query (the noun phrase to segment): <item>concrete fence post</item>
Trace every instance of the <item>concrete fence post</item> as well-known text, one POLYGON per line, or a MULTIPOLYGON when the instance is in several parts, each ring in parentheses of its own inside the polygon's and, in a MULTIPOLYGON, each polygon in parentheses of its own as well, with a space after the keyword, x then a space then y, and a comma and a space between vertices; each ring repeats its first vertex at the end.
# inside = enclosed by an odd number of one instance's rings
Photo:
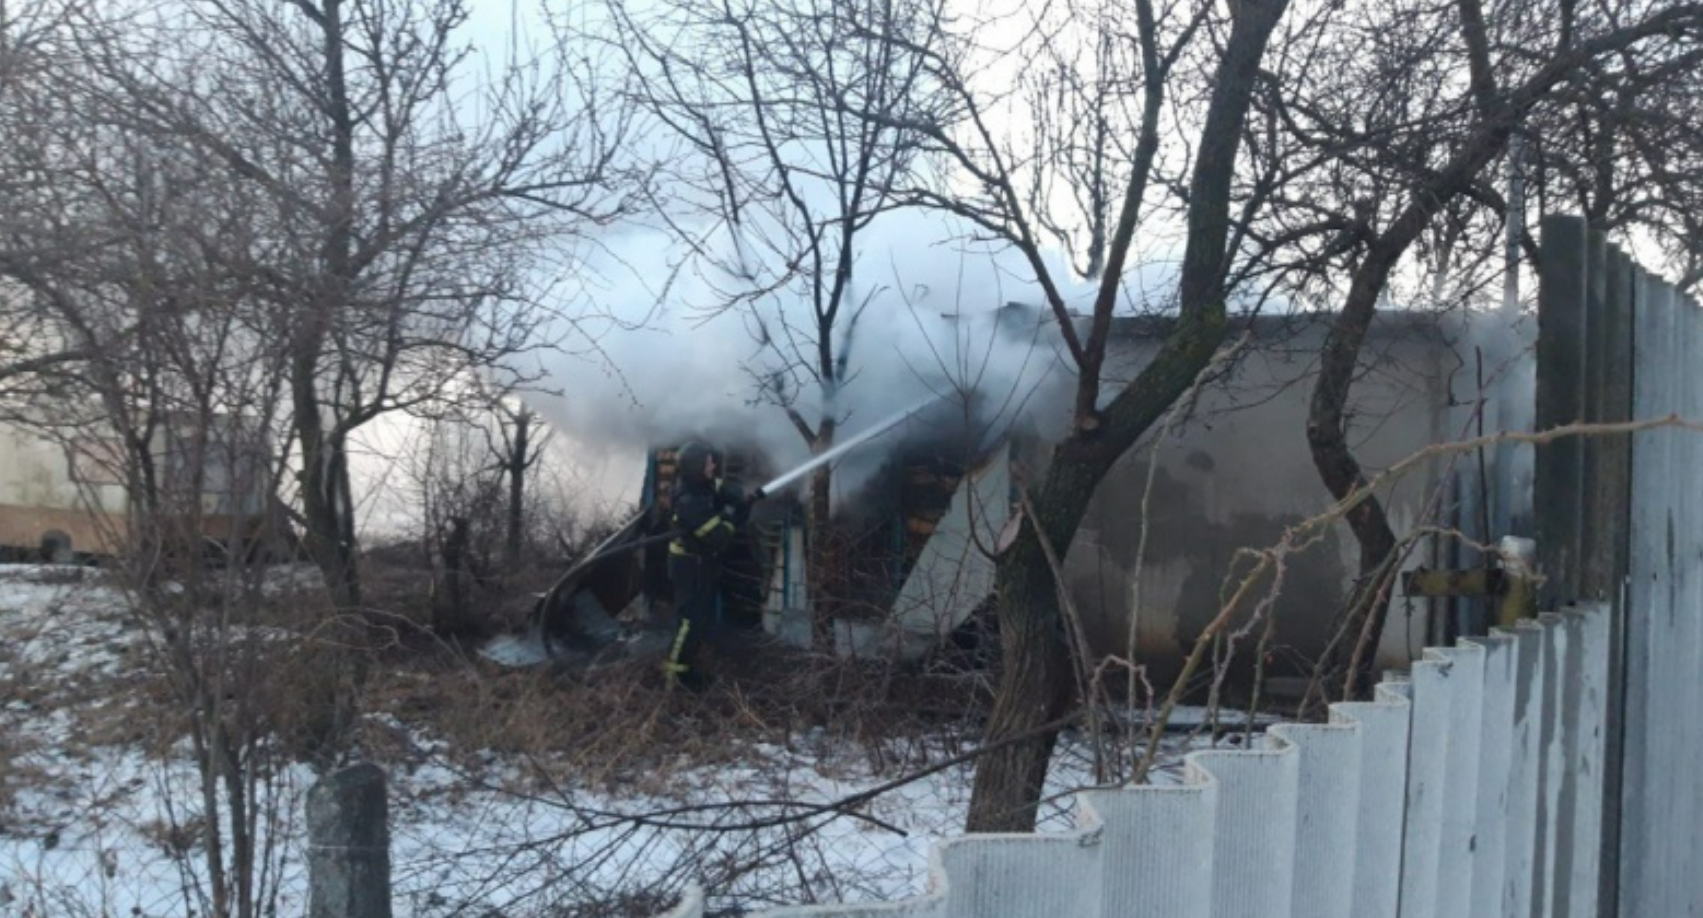
POLYGON ((386 782, 383 770, 370 763, 362 763, 333 772, 314 785, 307 794, 308 863, 310 886, 309 918, 388 918, 392 917, 386 782))

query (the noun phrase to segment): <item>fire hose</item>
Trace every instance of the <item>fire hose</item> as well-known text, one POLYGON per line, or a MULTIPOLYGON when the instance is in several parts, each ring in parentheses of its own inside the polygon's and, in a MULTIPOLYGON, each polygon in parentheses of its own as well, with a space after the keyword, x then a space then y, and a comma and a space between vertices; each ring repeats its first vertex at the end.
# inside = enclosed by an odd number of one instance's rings
MULTIPOLYGON (((745 503, 752 504, 769 496, 820 467, 834 461, 891 429, 938 400, 940 396, 932 396, 917 403, 911 407, 888 417, 870 428, 776 477, 744 496, 745 503)), ((560 580, 565 581, 591 565, 612 556, 632 551, 674 538, 679 532, 672 530, 612 546, 604 547, 576 563, 560 580)))

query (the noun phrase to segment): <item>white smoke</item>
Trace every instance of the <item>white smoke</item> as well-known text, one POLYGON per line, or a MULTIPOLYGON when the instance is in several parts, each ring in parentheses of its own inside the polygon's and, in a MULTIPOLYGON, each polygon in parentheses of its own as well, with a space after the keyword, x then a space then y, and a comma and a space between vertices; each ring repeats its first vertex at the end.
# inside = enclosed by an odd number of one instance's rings
MULTIPOLYGON (((630 494, 641 479, 645 450, 699 435, 754 443, 778 470, 808 459, 809 448, 782 409, 764 397, 762 378, 809 351, 814 320, 811 304, 796 283, 719 315, 707 312, 737 293, 766 285, 777 275, 760 244, 737 249, 728 231, 710 231, 697 252, 681 240, 678 222, 667 230, 628 225, 606 238, 580 271, 571 336, 595 347, 547 362, 548 385, 560 393, 531 399, 546 419, 582 447, 588 460, 605 460, 614 484, 630 494), (782 316, 797 337, 769 350, 759 341, 764 327, 775 341, 783 338, 782 316), (742 256, 746 278, 727 268, 739 263, 742 256)), ((973 389, 973 419, 988 430, 1002 429, 1024 411, 1059 409, 1059 399, 1040 389, 1070 384, 1058 334, 1030 265, 1012 248, 970 242, 970 226, 938 211, 896 210, 882 214, 856 235, 854 284, 846 310, 863 305, 855 324, 843 316, 835 328, 835 348, 845 354, 848 381, 841 392, 828 394, 810 382, 798 387, 796 409, 812 426, 828 411, 848 436, 932 394, 956 401, 955 389, 973 389), (1023 303, 1028 309, 999 311, 1008 303, 1023 303)), ((1095 285, 1077 281, 1060 256, 1048 254, 1049 267, 1073 310, 1087 311, 1095 285)), ((874 445, 837 465, 842 494, 877 467, 886 450, 874 445)), ((1132 270, 1125 289, 1155 286, 1132 270)), ((879 440, 890 449, 904 434, 879 440)))
MULTIPOLYGON (((1462 362, 1453 383, 1457 423, 1464 426, 1447 431, 1448 436, 1476 437, 1481 430, 1485 434, 1532 432, 1535 422, 1537 316, 1530 304, 1502 304, 1492 307, 1466 309, 1460 318, 1461 337, 1457 349, 1462 362), (1482 423, 1473 415, 1481 397, 1483 401, 1482 423)), ((1531 445, 1501 441, 1485 451, 1483 494, 1489 498, 1489 507, 1480 507, 1480 468, 1474 460, 1456 463, 1466 530, 1488 543, 1509 534, 1530 535, 1533 490, 1535 479, 1535 452, 1531 445)))
MULTIPOLYGON (((1487 374, 1492 374, 1486 384, 1494 395, 1486 415, 1487 433, 1526 433, 1536 430, 1536 368, 1537 316, 1535 310, 1504 307, 1478 315, 1473 334, 1481 346, 1487 374)), ((1494 450, 1495 487, 1490 516, 1493 537, 1511 534, 1531 536, 1535 474, 1535 448, 1531 445, 1503 441, 1494 450)))

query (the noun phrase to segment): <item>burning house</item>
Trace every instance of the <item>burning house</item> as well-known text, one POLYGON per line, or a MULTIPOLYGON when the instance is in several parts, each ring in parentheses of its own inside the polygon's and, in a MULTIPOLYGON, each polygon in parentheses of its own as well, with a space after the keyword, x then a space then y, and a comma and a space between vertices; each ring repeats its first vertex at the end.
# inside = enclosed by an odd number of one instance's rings
MULTIPOLYGON (((1102 483, 1063 564, 1066 584, 1094 652, 1124 656, 1133 630, 1137 653, 1155 679, 1167 678, 1218 608, 1224 580, 1238 551, 1270 547, 1289 528, 1332 503, 1313 466, 1305 432, 1316 356, 1329 322, 1322 316, 1251 319, 1238 330, 1250 343, 1224 376, 1205 389, 1155 449, 1156 430, 1125 455, 1102 483)), ((1013 467, 1044 471, 1049 424, 1056 434, 1068 420, 1068 392, 1043 386, 1026 413, 1026 427, 966 448, 967 439, 939 423, 922 423, 883 441, 878 467, 839 491, 827 565, 810 565, 803 506, 790 494, 763 501, 733 559, 724 598, 727 617, 799 646, 831 642, 837 654, 913 661, 925 656, 987 604, 993 586, 993 554, 1014 515, 1013 467), (830 608, 811 608, 826 596, 830 608)), ((1474 331, 1421 314, 1386 313, 1375 323, 1363 354, 1351 435, 1357 454, 1371 474, 1429 446, 1462 435, 1481 394, 1464 373, 1474 331)), ((1269 672, 1279 677, 1304 673, 1323 648, 1357 574, 1358 545, 1340 525, 1289 560, 1275 607, 1278 623, 1269 672)), ((1479 474, 1517 474, 1517 469, 1435 462, 1379 490, 1399 538, 1430 520, 1465 524, 1480 513, 1470 505, 1479 474)), ((563 586, 610 616, 667 616, 666 545, 592 564, 563 586)), ((1379 657, 1383 665, 1400 665, 1455 611, 1397 590, 1379 657)), ((641 511, 611 545, 665 529, 673 453, 667 447, 651 450, 641 511)), ((1163 338, 1163 321, 1131 319, 1114 327, 1111 384, 1140 370, 1163 338)), ((751 484, 774 473, 754 446, 729 442, 728 472, 751 484)), ((1418 538, 1405 567, 1448 567, 1462 560, 1451 541, 1418 538)))
MULTIPOLYGON (((804 505, 798 494, 786 490, 755 503, 751 519, 726 554, 721 598, 723 620, 734 627, 759 628, 796 647, 816 646, 819 631, 841 655, 914 660, 938 645, 985 601, 992 584, 991 547, 1010 516, 1009 441, 1002 438, 983 450, 968 449, 966 436, 947 424, 926 422, 896 431, 879 466, 836 499, 829 544, 813 560, 804 505)), ((540 606, 545 635, 569 647, 599 644, 614 634, 619 620, 660 632, 671 615, 670 587, 666 573, 667 543, 677 444, 649 450, 638 512, 559 583, 540 606)), ((724 475, 753 488, 779 473, 752 444, 723 440, 724 475)))

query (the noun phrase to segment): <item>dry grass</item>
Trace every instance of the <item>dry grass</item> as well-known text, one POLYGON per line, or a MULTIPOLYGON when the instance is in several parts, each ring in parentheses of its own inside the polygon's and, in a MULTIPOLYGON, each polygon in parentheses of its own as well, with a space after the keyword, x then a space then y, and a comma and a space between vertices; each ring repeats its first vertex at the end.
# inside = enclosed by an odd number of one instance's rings
POLYGON ((899 673, 887 667, 832 660, 755 640, 746 647, 713 660, 714 683, 701 694, 667 686, 655 661, 634 661, 603 669, 579 680, 547 668, 511 669, 483 660, 471 652, 441 645, 431 652, 388 653, 365 694, 367 712, 388 715, 402 730, 369 730, 362 747, 370 756, 399 765, 429 754, 413 744, 422 735, 441 742, 432 753, 445 755, 461 768, 480 771, 490 756, 531 763, 535 780, 609 789, 664 790, 677 769, 739 763, 752 743, 791 747, 807 735, 853 741, 877 771, 913 767, 957 750, 938 747, 955 734, 972 735, 989 699, 984 685, 972 678, 899 673))
MULTIPOLYGON (((931 676, 802 653, 757 636, 711 662, 716 681, 702 694, 668 687, 654 661, 633 661, 581 679, 547 669, 510 669, 480 658, 473 646, 439 638, 421 625, 419 581, 397 564, 391 577, 374 581, 374 620, 391 631, 370 654, 359 739, 361 754, 382 764, 406 767, 437 758, 488 778, 624 791, 663 792, 680 770, 745 762, 754 743, 790 748, 826 737, 867 752, 867 767, 879 773, 912 768, 956 752, 973 739, 991 694, 974 676, 931 676), (492 768, 497 762, 526 763, 520 770, 492 768)), ((111 628, 101 633, 103 664, 70 672, 50 661, 26 665, 9 645, 0 645, 0 704, 65 713, 73 756, 105 747, 134 746, 164 757, 188 731, 188 716, 164 664, 142 635, 159 631, 133 613, 114 608, 111 628)), ((330 677, 307 634, 323 601, 308 590, 275 595, 243 612, 251 627, 226 633, 226 652, 242 670, 229 680, 243 694, 244 718, 281 741, 287 756, 310 752, 330 677)), ((0 805, 34 776, 24 764, 33 746, 15 729, 0 735, 0 805)), ((524 620, 534 583, 516 592, 489 596, 494 626, 524 620)))
MULTIPOLYGON (((858 775, 906 773, 974 742, 989 693, 974 677, 923 675, 826 659, 758 640, 713 662, 718 679, 702 694, 667 688, 654 661, 615 666, 583 680, 546 669, 509 669, 485 660, 475 650, 409 625, 398 625, 395 639, 370 650, 358 734, 359 754, 399 775, 430 765, 409 803, 468 800, 487 787, 508 787, 551 798, 558 787, 572 793, 569 805, 585 805, 580 791, 662 799, 681 794, 686 782, 735 794, 750 781, 751 799, 766 799, 791 780, 791 763, 807 756, 829 777, 840 766, 858 775), (769 759, 758 744, 799 753, 769 759), (440 783, 441 765, 468 778, 440 783), (731 766, 708 777, 694 772, 719 765, 731 766), (854 761, 861 748, 870 764, 854 761)), ((72 673, 54 656, 30 667, 10 665, 18 655, 0 643, 0 698, 19 698, 62 711, 50 743, 70 754, 98 756, 105 745, 143 749, 156 758, 183 755, 190 723, 186 705, 159 654, 160 621, 108 604, 101 607, 114 627, 87 630, 101 650, 78 658, 98 665, 72 673)), ((305 636, 324 608, 312 589, 245 606, 230 605, 231 597, 184 597, 180 607, 159 612, 209 618, 203 602, 225 603, 248 623, 193 642, 197 660, 228 659, 241 677, 224 679, 234 693, 220 713, 269 738, 256 767, 268 771, 307 748, 327 675, 314 661, 323 650, 305 636)), ((688 866, 676 865, 659 840, 632 852, 633 878, 647 871, 712 871, 736 879, 768 867, 777 856, 812 858, 807 842, 787 841, 798 828, 696 835, 688 866)), ((621 893, 657 886, 634 879, 587 891, 586 906, 547 914, 577 918, 656 914, 664 901, 621 893)), ((0 732, 0 817, 13 787, 42 787, 22 731, 0 732)), ((193 858, 206 828, 192 819, 143 821, 134 826, 159 852, 193 858)), ((378 610, 376 621, 412 621, 407 604, 378 610)), ((743 820, 745 811, 732 809, 705 819, 743 820)), ((806 894, 783 890, 774 895, 794 901, 806 894)))
MULTIPOLYGON (((435 639, 434 578, 436 572, 423 547, 415 543, 400 543, 373 549, 364 555, 362 569, 364 597, 371 610, 372 625, 390 632, 396 642, 416 648, 435 639)), ((524 627, 537 596, 550 588, 568 566, 566 560, 544 564, 530 563, 510 572, 487 571, 470 585, 469 617, 460 624, 463 634, 435 636, 476 639, 524 627)))
MULTIPOLYGON (((0 616, 6 619, 5 639, 0 642, 0 816, 8 822, 17 815, 20 794, 47 789, 55 780, 44 756, 87 761, 97 747, 112 742, 133 741, 142 731, 128 711, 134 707, 135 687, 146 679, 133 668, 134 651, 121 627, 96 618, 74 589, 50 600, 46 608, 0 608, 0 616), (125 708, 127 713, 108 715, 117 708, 125 708), (116 733, 113 728, 122 723, 127 728, 116 733)), ((47 586, 66 586, 86 579, 82 569, 10 572, 9 580, 47 586)))
POLYGON ((438 754, 469 770, 482 770, 491 757, 529 762, 540 781, 571 781, 575 786, 609 788, 644 783, 665 784, 675 769, 737 762, 752 742, 789 746, 803 733, 823 734, 861 744, 877 769, 915 765, 943 751, 929 746, 955 731, 941 727, 979 722, 992 693, 977 676, 921 676, 880 665, 856 664, 798 652, 756 635, 710 665, 716 682, 702 694, 667 688, 655 660, 617 664, 584 679, 546 669, 509 669, 478 656, 476 646, 487 635, 524 629, 537 594, 549 588, 559 570, 532 566, 472 593, 483 627, 475 634, 443 637, 431 629, 430 571, 423 553, 398 547, 367 556, 366 597, 374 610, 368 617, 385 634, 364 693, 363 753, 386 764, 405 764, 438 754))
MULTIPOLYGON (((29 761, 30 757, 41 749, 41 741, 19 730, 8 727, 0 728, 0 824, 10 823, 15 810, 19 794, 27 789, 40 786, 47 779, 47 772, 29 761)), ((5 698, 4 689, 0 687, 0 698, 5 698)))

